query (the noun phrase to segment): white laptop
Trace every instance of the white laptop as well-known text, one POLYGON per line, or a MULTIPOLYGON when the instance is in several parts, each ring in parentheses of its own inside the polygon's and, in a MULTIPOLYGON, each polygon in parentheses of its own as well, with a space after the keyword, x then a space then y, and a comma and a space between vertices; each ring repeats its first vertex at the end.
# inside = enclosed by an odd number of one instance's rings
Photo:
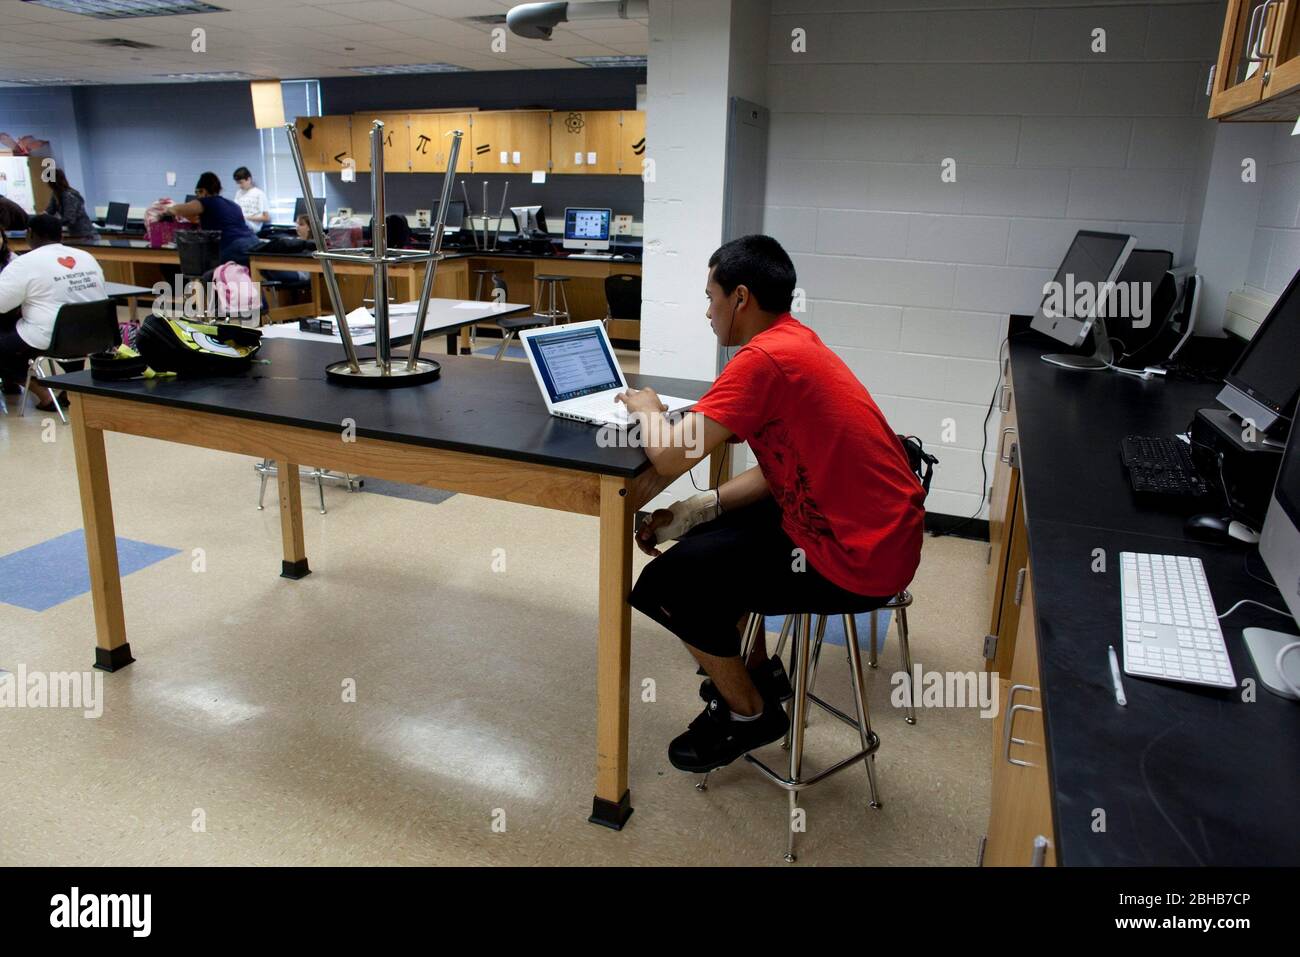
MULTIPOLYGON (((627 426, 627 407, 614 398, 629 387, 618 365, 602 322, 597 320, 524 330, 520 334, 523 347, 551 415, 601 425, 627 426)), ((694 405, 696 400, 659 395, 669 412, 680 412, 694 405)))

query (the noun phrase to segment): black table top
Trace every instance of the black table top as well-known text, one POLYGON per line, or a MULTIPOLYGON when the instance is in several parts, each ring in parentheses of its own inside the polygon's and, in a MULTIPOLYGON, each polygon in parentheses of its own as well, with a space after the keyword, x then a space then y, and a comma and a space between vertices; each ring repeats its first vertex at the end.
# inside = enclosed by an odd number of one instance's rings
POLYGON ((1292 623, 1248 605, 1221 622, 1237 681, 1255 679, 1255 701, 1242 701, 1242 693, 1123 676, 1127 707, 1115 703, 1106 646, 1121 652, 1120 551, 1190 555, 1202 559, 1216 607, 1222 612, 1244 597, 1279 607, 1279 593, 1245 573, 1247 550, 1253 574, 1266 574, 1256 547, 1198 542, 1183 535, 1183 515, 1138 506, 1119 461, 1119 442, 1127 434, 1168 436, 1185 429, 1197 408, 1214 405, 1215 385, 1066 370, 1041 362, 1040 354, 1060 350, 1036 335, 1011 342, 1020 463, 1037 618, 1040 672, 1059 862, 1068 865, 1227 865, 1300 863, 1300 714, 1296 704, 1273 695, 1261 685, 1240 635, 1244 626, 1297 630, 1292 623), (1094 549, 1104 549, 1107 571, 1093 573, 1094 549), (1094 831, 1095 809, 1106 811, 1106 831, 1094 831))
MULTIPOLYGON (((326 381, 325 366, 344 357, 341 346, 286 339, 266 339, 258 356, 269 361, 240 376, 215 378, 97 381, 86 370, 42 380, 67 391, 147 402, 338 433, 344 418, 355 420, 357 435, 624 477, 636 476, 650 466, 642 449, 598 446, 599 427, 549 416, 529 365, 518 362, 499 362, 477 357, 435 356, 442 368, 440 379, 422 386, 380 390, 335 385, 326 381)), ((664 394, 693 399, 703 395, 710 383, 661 377, 628 375, 629 385, 639 388, 649 385, 664 394)), ((373 355, 373 349, 358 347, 359 355, 373 355)))
MULTIPOLYGON (((639 248, 635 253, 624 253, 628 258, 597 259, 579 258, 562 251, 551 255, 502 250, 491 252, 482 252, 472 248, 448 249, 443 250, 445 260, 497 258, 532 260, 547 262, 561 262, 571 259, 576 262, 588 262, 598 264, 627 265, 639 265, 642 261, 639 248)), ((301 259, 313 257, 311 252, 292 252, 253 250, 249 255, 259 258, 267 257, 301 259)))

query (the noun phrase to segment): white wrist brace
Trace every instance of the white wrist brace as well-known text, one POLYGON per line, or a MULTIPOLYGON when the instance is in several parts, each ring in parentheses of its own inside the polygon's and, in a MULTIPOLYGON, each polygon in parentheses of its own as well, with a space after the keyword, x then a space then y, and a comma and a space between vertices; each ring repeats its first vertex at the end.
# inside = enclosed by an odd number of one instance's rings
POLYGON ((695 526, 713 520, 721 513, 720 496, 717 490, 709 490, 672 504, 668 509, 674 517, 670 523, 656 530, 656 544, 678 539, 695 526))

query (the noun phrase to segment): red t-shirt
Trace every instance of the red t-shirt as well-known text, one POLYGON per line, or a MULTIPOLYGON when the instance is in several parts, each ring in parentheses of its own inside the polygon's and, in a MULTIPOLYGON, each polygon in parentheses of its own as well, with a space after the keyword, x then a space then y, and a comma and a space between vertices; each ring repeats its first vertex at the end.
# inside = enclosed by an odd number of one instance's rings
POLYGON ((783 528, 816 571, 844 589, 866 596, 891 596, 909 585, 919 564, 923 533, 923 492, 899 440, 870 395, 846 364, 809 329, 787 313, 739 350, 694 409, 748 442, 783 516, 783 528))

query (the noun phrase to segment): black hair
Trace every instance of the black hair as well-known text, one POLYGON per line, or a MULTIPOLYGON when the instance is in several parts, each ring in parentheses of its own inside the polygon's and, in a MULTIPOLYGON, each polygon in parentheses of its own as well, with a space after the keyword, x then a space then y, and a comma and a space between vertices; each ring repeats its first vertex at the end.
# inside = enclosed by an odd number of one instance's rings
POLYGON ((201 188, 211 195, 216 195, 220 193, 222 188, 219 177, 214 172, 208 171, 201 174, 196 184, 196 191, 201 188))
POLYGON ((796 273, 792 261, 779 242, 770 236, 754 234, 734 239, 722 245, 710 257, 708 265, 713 271, 713 279, 728 295, 740 285, 744 285, 764 312, 783 313, 789 311, 796 282, 796 273))
POLYGON ((62 237, 62 220, 56 216, 42 213, 29 218, 28 225, 32 238, 45 242, 58 242, 62 237))
POLYGON ((241 166, 234 171, 232 178, 237 181, 244 179, 252 180, 252 174, 246 166, 241 166))

